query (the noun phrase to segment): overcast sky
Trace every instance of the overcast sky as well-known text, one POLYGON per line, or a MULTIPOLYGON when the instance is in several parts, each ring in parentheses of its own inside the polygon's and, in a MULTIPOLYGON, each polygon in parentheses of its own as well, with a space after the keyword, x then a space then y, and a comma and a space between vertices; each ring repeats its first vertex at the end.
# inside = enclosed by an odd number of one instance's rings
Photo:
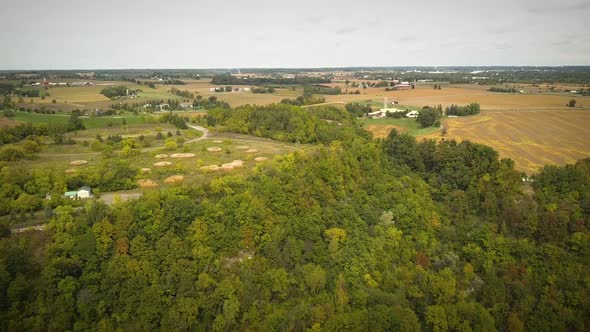
POLYGON ((456 65, 590 65, 590 0, 500 0, 488 1, 464 0, 356 0, 299 0, 286 2, 275 0, 208 0, 126 1, 104 0, 0 0, 0 43, 0 69, 85 69, 134 68, 235 68, 258 67, 304 67, 456 65))

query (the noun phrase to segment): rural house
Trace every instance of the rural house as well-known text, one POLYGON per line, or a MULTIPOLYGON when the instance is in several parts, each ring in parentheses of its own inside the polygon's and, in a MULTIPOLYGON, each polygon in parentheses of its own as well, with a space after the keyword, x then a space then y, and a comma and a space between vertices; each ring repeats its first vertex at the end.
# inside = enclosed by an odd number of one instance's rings
POLYGON ((419 112, 415 110, 411 110, 413 111, 408 112, 405 116, 409 118, 417 118, 419 114, 419 112))

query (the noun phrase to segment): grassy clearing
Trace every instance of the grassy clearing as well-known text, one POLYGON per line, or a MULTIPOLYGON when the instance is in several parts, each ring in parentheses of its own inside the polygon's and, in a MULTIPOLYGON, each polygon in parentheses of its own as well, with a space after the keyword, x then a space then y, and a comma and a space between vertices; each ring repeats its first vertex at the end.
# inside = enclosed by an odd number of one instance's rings
MULTIPOLYGON (((155 121, 155 117, 151 115, 136 115, 130 114, 128 115, 101 117, 94 118, 90 117, 81 117, 83 124, 89 129, 106 127, 111 126, 123 126, 123 120, 125 120, 127 126, 133 126, 153 122, 155 121)), ((64 124, 68 122, 70 115, 65 113, 57 114, 45 114, 22 112, 18 111, 13 119, 26 123, 41 124, 64 124)))
POLYGON ((380 126, 388 126, 391 128, 401 129, 402 132, 415 136, 424 135, 429 134, 438 130, 440 128, 431 127, 425 128, 421 128, 417 121, 414 119, 405 118, 399 119, 394 119, 390 118, 388 119, 359 119, 360 122, 366 126, 368 130, 376 132, 381 129, 380 126))
MULTIPOLYGON (((64 172, 68 170, 81 170, 100 163, 105 157, 103 152, 92 150, 92 143, 98 134, 104 139, 110 135, 120 135, 124 137, 135 137, 144 136, 144 141, 150 145, 142 148, 140 154, 127 157, 119 157, 119 149, 114 150, 112 158, 121 158, 139 169, 149 167, 152 171, 148 174, 138 174, 138 179, 144 179, 154 181, 159 188, 175 186, 164 182, 168 177, 178 175, 184 176, 184 184, 198 185, 206 183, 214 179, 229 175, 247 174, 260 164, 255 158, 264 157, 270 160, 277 156, 292 152, 298 149, 314 148, 301 145, 291 144, 250 136, 227 133, 214 134, 211 138, 199 141, 191 141, 203 135, 200 131, 192 129, 180 130, 181 136, 186 143, 173 151, 164 150, 164 143, 169 131, 176 140, 177 129, 172 125, 165 123, 147 123, 134 126, 100 127, 70 133, 66 134, 78 143, 73 145, 54 145, 52 139, 46 138, 41 151, 34 159, 20 161, 14 164, 27 169, 52 169, 58 172, 64 172), (244 166, 237 169, 214 172, 203 171, 199 167, 214 165, 220 166, 235 160, 243 160, 244 166), (195 157, 183 158, 168 158, 158 159, 153 156, 160 154, 170 155, 176 153, 193 153, 195 157), (171 166, 155 168, 154 164, 162 161, 171 162, 171 166), (75 160, 86 160, 88 164, 77 166, 69 164, 75 160), (211 147, 221 147, 221 152, 210 152, 206 150, 211 147), (164 133, 164 139, 156 139, 157 132, 164 133)), ((52 119, 57 115, 43 115, 52 119)), ((67 120, 67 115, 59 117, 67 120)))
MULTIPOLYGON (((143 92, 138 93, 139 98, 142 98, 146 100, 150 100, 159 99, 166 100, 170 99, 177 100, 184 99, 181 97, 173 94, 166 91, 162 89, 157 89, 145 88, 144 87, 143 92)), ((132 99, 133 102, 136 102, 136 99, 132 99)))

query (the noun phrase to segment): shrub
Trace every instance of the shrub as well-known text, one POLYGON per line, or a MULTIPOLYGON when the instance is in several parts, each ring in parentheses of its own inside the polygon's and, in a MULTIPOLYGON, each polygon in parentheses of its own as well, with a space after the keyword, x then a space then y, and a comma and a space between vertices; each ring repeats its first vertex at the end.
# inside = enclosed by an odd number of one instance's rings
POLYGON ((7 161, 11 162, 20 160, 24 158, 25 156, 25 152, 23 148, 15 146, 6 146, 1 149, 0 150, 0 160, 3 161, 7 161))

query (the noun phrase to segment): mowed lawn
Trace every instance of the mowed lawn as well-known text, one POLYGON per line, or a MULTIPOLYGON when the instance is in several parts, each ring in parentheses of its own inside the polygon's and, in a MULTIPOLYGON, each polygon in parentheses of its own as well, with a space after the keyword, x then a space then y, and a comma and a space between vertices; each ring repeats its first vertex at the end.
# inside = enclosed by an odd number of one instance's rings
POLYGON ((531 174, 537 172, 544 164, 562 165, 568 163, 575 163, 577 160, 590 157, 590 111, 580 110, 538 110, 533 111, 521 110, 517 111, 482 111, 481 115, 465 117, 443 119, 448 127, 448 133, 443 136, 441 131, 421 136, 425 138, 467 140, 490 146, 499 152, 501 157, 513 159, 516 163, 516 168, 531 174))
MULTIPOLYGON (((96 117, 97 118, 86 117, 80 117, 85 126, 89 129, 106 127, 110 125, 115 126, 122 126, 125 119, 126 125, 130 126, 153 122, 156 120, 154 116, 148 115, 124 115, 120 116, 96 117)), ((67 123, 70 117, 69 113, 57 114, 45 114, 22 112, 18 111, 13 119, 24 123, 43 124, 63 124, 67 123)))

